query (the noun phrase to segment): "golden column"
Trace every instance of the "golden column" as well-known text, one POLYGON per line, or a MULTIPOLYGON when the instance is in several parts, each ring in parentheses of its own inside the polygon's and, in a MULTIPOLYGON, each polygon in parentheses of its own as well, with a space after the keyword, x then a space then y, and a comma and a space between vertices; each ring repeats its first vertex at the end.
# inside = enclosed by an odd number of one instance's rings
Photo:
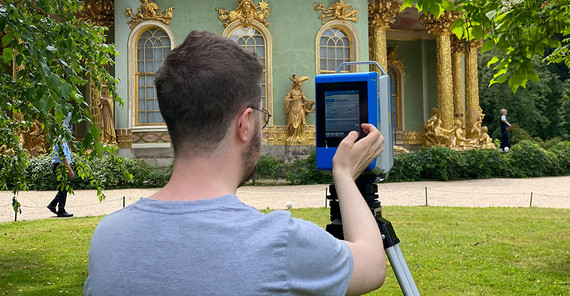
POLYGON ((479 119, 480 114, 479 97, 478 77, 477 60, 477 50, 482 42, 478 40, 471 40, 466 47, 465 68, 465 88, 466 92, 465 99, 465 113, 467 138, 471 138, 471 130, 473 126, 479 119))
POLYGON ((438 101, 438 108, 441 114, 442 128, 452 131, 454 124, 453 90, 451 54, 450 28, 457 15, 449 11, 445 11, 439 18, 435 18, 432 14, 425 14, 421 15, 419 20, 426 28, 431 35, 436 35, 437 69, 438 101))
POLYGON ((461 114, 465 114, 464 103, 464 96, 463 83, 464 79, 462 63, 461 57, 465 51, 465 47, 463 41, 458 38, 454 35, 452 35, 451 38, 452 64, 453 88, 454 115, 461 114))
POLYGON ((394 22, 397 14, 399 13, 401 5, 400 1, 394 0, 369 0, 368 14, 371 38, 371 43, 370 50, 372 59, 380 64, 385 71, 387 71, 387 57, 386 34, 386 30, 390 24, 394 22))

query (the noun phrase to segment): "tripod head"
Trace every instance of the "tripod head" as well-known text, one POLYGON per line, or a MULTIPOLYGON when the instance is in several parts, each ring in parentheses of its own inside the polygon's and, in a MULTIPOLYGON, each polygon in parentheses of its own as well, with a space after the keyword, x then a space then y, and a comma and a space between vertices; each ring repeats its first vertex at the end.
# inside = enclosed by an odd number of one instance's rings
MULTIPOLYGON (((378 177, 374 174, 366 173, 359 176, 355 181, 356 184, 359 191, 362 195, 376 220, 379 228, 381 232, 385 249, 400 243, 390 222, 382 217, 382 209, 378 194, 378 187, 375 182, 378 177)), ((329 191, 326 197, 329 201, 330 211, 330 217, 331 223, 326 226, 326 231, 338 239, 344 239, 344 236, 342 226, 342 221, 338 199, 334 183, 329 184, 329 191)))

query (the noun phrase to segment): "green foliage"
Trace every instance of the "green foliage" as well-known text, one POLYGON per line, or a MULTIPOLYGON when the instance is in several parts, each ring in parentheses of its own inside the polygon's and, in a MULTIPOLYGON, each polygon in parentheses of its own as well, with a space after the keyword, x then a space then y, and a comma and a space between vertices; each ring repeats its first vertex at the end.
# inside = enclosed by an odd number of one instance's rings
POLYGON ((466 164, 465 169, 464 176, 469 179, 480 179, 504 177, 508 177, 509 173, 510 165, 503 155, 494 150, 471 150, 465 152, 463 156, 466 164))
POLYGON ((541 82, 529 82, 526 88, 520 90, 514 95, 507 85, 497 84, 487 87, 488 82, 492 79, 493 71, 484 66, 485 62, 489 60, 494 53, 486 53, 481 56, 481 64, 479 68, 479 79, 480 83, 479 90, 481 107, 486 115, 482 123, 489 128, 489 135, 493 138, 500 138, 499 110, 504 108, 508 110, 507 120, 513 125, 511 132, 511 143, 515 144, 522 140, 538 137, 544 140, 556 137, 566 140, 570 139, 570 93, 570 81, 565 78, 569 73, 567 68, 541 65, 539 59, 532 59, 532 63, 541 78, 541 82))
POLYGON ((549 157, 554 168, 557 168, 551 173, 557 173, 557 175, 567 175, 570 171, 570 142, 566 141, 567 142, 560 142, 551 147, 548 152, 549 153, 549 157))
POLYGON ((288 169, 286 175, 288 181, 289 181, 294 185, 317 184, 326 184, 332 182, 332 175, 326 174, 316 169, 316 152, 313 150, 307 159, 303 159, 295 160, 292 165, 288 169))
POLYGON ((570 0, 537 1, 533 0, 514 1, 492 0, 457 0, 452 2, 445 0, 405 0, 401 9, 415 5, 421 13, 430 13, 438 17, 445 10, 457 12, 460 17, 452 24, 451 31, 462 40, 483 40, 482 53, 495 48, 497 54, 487 64, 488 68, 493 66, 494 73, 489 85, 507 82, 512 92, 516 93, 520 86, 526 87, 527 83, 533 81, 539 81, 539 77, 530 60, 536 55, 543 57, 550 63, 564 63, 570 66, 570 57, 567 53, 570 39, 566 37, 570 34, 570 0), (550 54, 545 53, 547 49, 554 49, 550 54))
MULTIPOLYGON (((0 99, 0 142, 2 146, 0 150, 0 166, 2 173, 0 177, 0 188, 16 191, 24 189, 27 160, 27 155, 19 140, 19 133, 26 131, 35 120, 39 121, 50 145, 60 144, 65 140, 74 146, 72 150, 87 159, 105 154, 115 155, 112 147, 103 146, 99 141, 99 131, 92 123, 88 106, 81 91, 90 78, 100 88, 102 83, 106 84, 111 94, 117 101, 121 102, 115 91, 116 79, 105 70, 114 63, 112 58, 116 53, 114 46, 105 44, 106 28, 89 25, 77 19, 76 15, 81 8, 82 0, 48 0, 26 1, 5 0, 0 2, 0 99), (72 114, 70 124, 83 123, 88 127, 84 140, 80 143, 73 143, 71 132, 62 125, 68 113, 72 114)), ((77 162, 77 176, 97 186, 98 181, 86 163, 77 162)), ((59 178, 67 178, 61 174, 59 178)))
POLYGON ((392 168, 389 174, 387 181, 394 182, 399 182, 403 181, 408 182, 420 180, 422 179, 423 162, 422 162, 420 153, 412 152, 397 155, 394 159, 394 163, 392 168))
POLYGON ((462 178, 462 173, 465 167, 465 164, 460 153, 454 150, 443 147, 435 147, 431 148, 420 148, 420 160, 422 163, 422 167, 421 178, 427 180, 454 180, 462 178))
POLYGON ((256 178, 276 180, 279 178, 284 177, 284 166, 280 161, 275 158, 262 154, 260 157, 256 167, 256 171, 255 174, 256 178))
MULTIPOLYGON (((93 172, 93 177, 96 181, 89 179, 76 178, 69 180, 70 187, 74 189, 96 189, 99 187, 106 189, 139 188, 154 188, 163 187, 168 181, 170 177, 172 168, 161 170, 147 164, 144 160, 115 157, 107 155, 89 160, 83 159, 74 154, 75 160, 87 166, 93 172), (123 170, 118 168, 121 166, 134 174, 125 174, 123 170)), ((45 156, 30 159, 29 164, 26 169, 27 190, 56 190, 57 182, 56 176, 51 169, 51 158, 45 156)), ((71 167, 75 171, 79 171, 77 162, 73 162, 71 167)), ((64 166, 59 165, 62 170, 64 166)))
POLYGON ((547 151, 529 140, 524 140, 512 147, 507 154, 496 150, 472 150, 464 152, 457 152, 444 147, 424 148, 409 153, 396 155, 393 166, 387 182, 434 180, 444 181, 449 180, 495 178, 508 177, 513 178, 566 175, 570 175, 570 141, 565 141, 554 145, 547 151))
POLYGON ((512 170, 511 176, 516 177, 538 177, 550 175, 552 168, 552 164, 547 152, 539 146, 527 140, 524 140, 512 147, 507 155, 507 159, 511 164, 512 170))

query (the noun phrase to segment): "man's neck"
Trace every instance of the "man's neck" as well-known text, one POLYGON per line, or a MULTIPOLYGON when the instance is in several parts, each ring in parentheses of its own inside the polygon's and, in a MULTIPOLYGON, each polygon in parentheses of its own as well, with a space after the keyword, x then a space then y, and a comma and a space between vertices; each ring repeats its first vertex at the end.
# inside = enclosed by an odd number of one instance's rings
POLYGON ((240 165, 231 164, 221 159, 216 160, 209 158, 196 158, 191 160, 185 159, 179 159, 175 160, 173 172, 170 180, 167 185, 148 198, 152 199, 172 201, 186 201, 216 198, 224 195, 236 193, 238 180, 234 180, 236 175, 232 170, 240 165))

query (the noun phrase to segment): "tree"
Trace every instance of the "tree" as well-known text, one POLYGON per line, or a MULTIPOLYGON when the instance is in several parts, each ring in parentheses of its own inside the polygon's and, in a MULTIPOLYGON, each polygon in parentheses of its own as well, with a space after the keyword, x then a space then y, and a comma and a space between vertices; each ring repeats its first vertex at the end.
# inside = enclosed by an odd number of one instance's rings
POLYGON ((532 65, 541 79, 539 82, 530 81, 526 87, 514 94, 507 84, 496 84, 488 86, 489 82, 493 79, 493 70, 486 67, 487 62, 496 55, 493 51, 482 54, 479 62, 480 104, 486 116, 483 122, 489 129, 489 134, 494 138, 500 138, 499 110, 503 108, 508 109, 509 122, 517 124, 518 140, 514 138, 514 142, 521 140, 521 136, 526 132, 528 138, 540 137, 544 141, 557 137, 566 141, 570 135, 568 121, 565 117, 570 99, 570 80, 565 79, 557 67, 552 67, 543 63, 536 57, 531 60, 532 65))
MULTIPOLYGON (((91 77, 100 89, 101 83, 105 83, 113 97, 121 103, 115 91, 115 79, 107 72, 106 67, 113 63, 112 56, 116 53, 113 45, 105 44, 105 28, 90 25, 79 20, 76 15, 81 8, 81 0, 1 0, 0 5, 0 35, 1 39, 0 56, 0 104, 2 112, 0 114, 0 189, 17 191, 25 188, 25 170, 29 156, 20 143, 20 134, 32 126, 35 119, 39 122, 49 144, 62 143, 64 138, 70 143, 74 143, 75 152, 88 158, 96 157, 108 153, 115 156, 113 148, 104 146, 99 140, 99 129, 92 122, 88 106, 80 89, 85 86, 91 77), (64 127, 63 120, 71 113, 71 124, 83 122, 87 125, 87 132, 82 142, 74 141, 70 130, 64 127)), ((89 163, 79 160, 77 172, 80 177, 90 179, 94 183, 98 182, 97 176, 89 168, 89 163)), ((99 183, 98 197, 102 198, 102 184, 99 183)), ((67 178, 66 173, 58 177, 67 178)))
POLYGON ((495 73, 489 85, 507 82, 514 94, 520 86, 525 87, 528 81, 539 81, 539 77, 531 61, 536 54, 549 63, 564 63, 570 68, 570 0, 458 0, 454 1, 444 0, 405 0, 402 9, 415 5, 420 12, 433 14, 438 17, 442 14, 444 10, 457 12, 458 17, 450 30, 462 40, 484 40, 481 51, 486 52, 495 48, 497 55, 488 62, 487 66, 493 66, 495 73))

